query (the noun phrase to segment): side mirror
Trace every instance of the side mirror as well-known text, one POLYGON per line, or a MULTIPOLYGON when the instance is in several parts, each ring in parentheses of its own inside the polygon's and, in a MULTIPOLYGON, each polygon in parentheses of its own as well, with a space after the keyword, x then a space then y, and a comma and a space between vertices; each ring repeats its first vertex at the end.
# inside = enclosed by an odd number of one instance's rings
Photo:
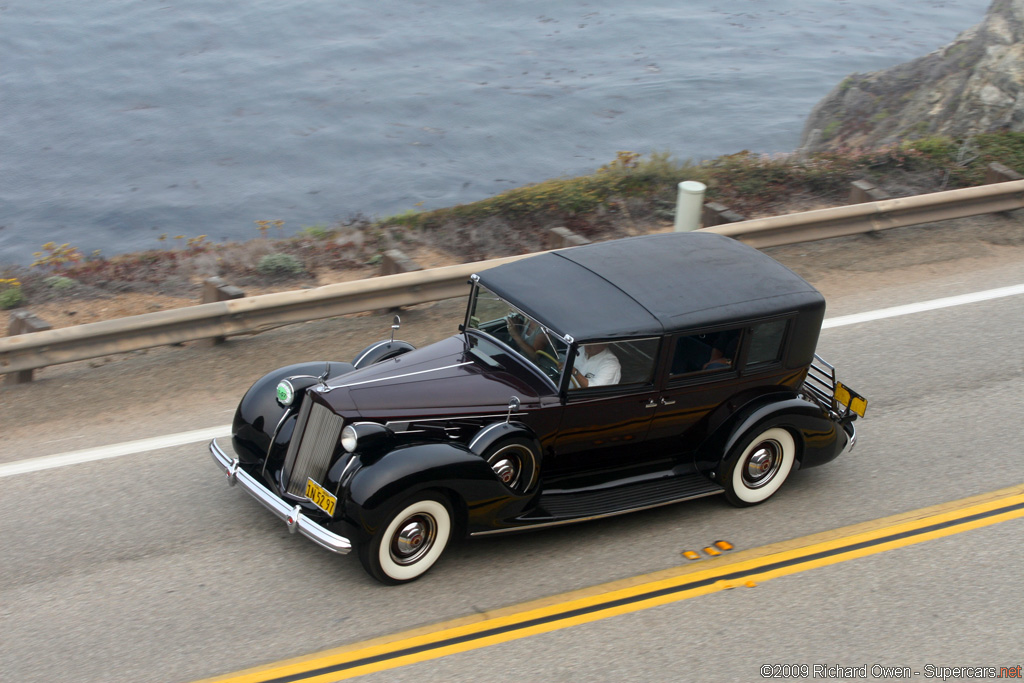
POLYGON ((515 396, 512 396, 509 401, 508 408, 508 413, 506 421, 507 423, 510 422, 512 414, 518 411, 521 405, 521 402, 519 398, 515 396))
POLYGON ((400 316, 394 315, 393 322, 391 326, 392 333, 391 334, 391 342, 395 342, 394 341, 395 332, 400 328, 400 316))

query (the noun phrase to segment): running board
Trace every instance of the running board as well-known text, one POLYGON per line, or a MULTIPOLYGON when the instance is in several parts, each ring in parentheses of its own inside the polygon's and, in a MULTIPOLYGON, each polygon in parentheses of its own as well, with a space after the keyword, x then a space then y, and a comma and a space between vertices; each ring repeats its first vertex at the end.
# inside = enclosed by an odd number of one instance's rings
POLYGON ((476 536, 579 522, 642 510, 721 493, 725 489, 699 474, 660 479, 598 490, 566 491, 541 495, 536 508, 528 516, 519 518, 515 527, 477 532, 470 535, 476 536))

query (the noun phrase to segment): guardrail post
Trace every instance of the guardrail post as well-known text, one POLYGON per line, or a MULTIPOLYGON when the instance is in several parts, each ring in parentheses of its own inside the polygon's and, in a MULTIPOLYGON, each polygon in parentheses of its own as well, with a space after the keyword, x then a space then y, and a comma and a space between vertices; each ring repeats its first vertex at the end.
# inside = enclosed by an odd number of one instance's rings
MULTIPOLYGON (((244 291, 235 286, 229 285, 220 277, 210 277, 204 281, 202 297, 202 303, 210 303, 220 301, 244 298, 244 291)), ((226 341, 226 337, 222 336, 218 336, 198 341, 200 345, 209 346, 213 346, 221 344, 226 341)))
POLYGON ((545 249, 557 249, 590 244, 590 240, 573 232, 567 228, 563 227, 556 227, 548 230, 545 239, 545 249))
POLYGON ((678 184, 678 192, 674 223, 674 231, 679 232, 697 230, 700 226, 706 188, 706 184, 696 181, 683 181, 678 184))
POLYGON ((713 202, 704 203, 702 223, 704 227, 740 222, 745 221, 745 217, 719 203, 713 202))
POLYGON ((852 183, 849 201, 850 204, 857 204, 883 200, 892 198, 889 194, 870 181, 866 180, 859 180, 852 183))
POLYGON ((392 249, 384 252, 381 262, 381 270, 380 274, 383 276, 401 273, 419 271, 423 268, 398 249, 392 249))
MULTIPOLYGON (((51 325, 47 323, 29 311, 17 311, 11 314, 7 335, 12 336, 51 329, 51 325)), ((27 383, 33 381, 34 370, 30 369, 7 374, 7 384, 18 384, 27 383)))
POLYGON ((986 169, 986 176, 985 180, 986 184, 990 184, 1024 179, 1024 175, 1019 173, 999 162, 991 162, 986 169))

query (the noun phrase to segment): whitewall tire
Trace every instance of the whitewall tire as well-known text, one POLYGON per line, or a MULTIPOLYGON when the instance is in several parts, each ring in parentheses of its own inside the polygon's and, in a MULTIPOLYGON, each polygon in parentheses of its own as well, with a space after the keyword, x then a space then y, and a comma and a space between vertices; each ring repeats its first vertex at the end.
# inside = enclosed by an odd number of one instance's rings
POLYGON ((796 443, 791 433, 782 427, 772 427, 759 433, 736 448, 736 452, 726 460, 724 478, 726 496, 731 503, 738 506, 748 506, 758 504, 770 498, 783 484, 793 469, 796 453, 796 443))
POLYGON ((383 583, 396 584, 414 580, 426 573, 442 555, 452 535, 452 514, 447 502, 438 496, 428 495, 402 506, 390 519, 388 523, 367 543, 360 548, 360 558, 368 573, 383 583))

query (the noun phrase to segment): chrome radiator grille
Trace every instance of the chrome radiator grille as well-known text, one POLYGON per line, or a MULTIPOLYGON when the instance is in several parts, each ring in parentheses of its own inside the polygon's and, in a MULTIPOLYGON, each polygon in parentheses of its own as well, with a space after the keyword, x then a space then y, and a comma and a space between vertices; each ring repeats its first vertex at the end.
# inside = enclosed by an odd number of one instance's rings
POLYGON ((287 492, 296 496, 305 497, 307 478, 311 478, 320 483, 324 483, 333 453, 338 444, 344 420, 329 409, 307 398, 300 410, 293 436, 286 455, 285 470, 289 473, 288 477, 287 492))

